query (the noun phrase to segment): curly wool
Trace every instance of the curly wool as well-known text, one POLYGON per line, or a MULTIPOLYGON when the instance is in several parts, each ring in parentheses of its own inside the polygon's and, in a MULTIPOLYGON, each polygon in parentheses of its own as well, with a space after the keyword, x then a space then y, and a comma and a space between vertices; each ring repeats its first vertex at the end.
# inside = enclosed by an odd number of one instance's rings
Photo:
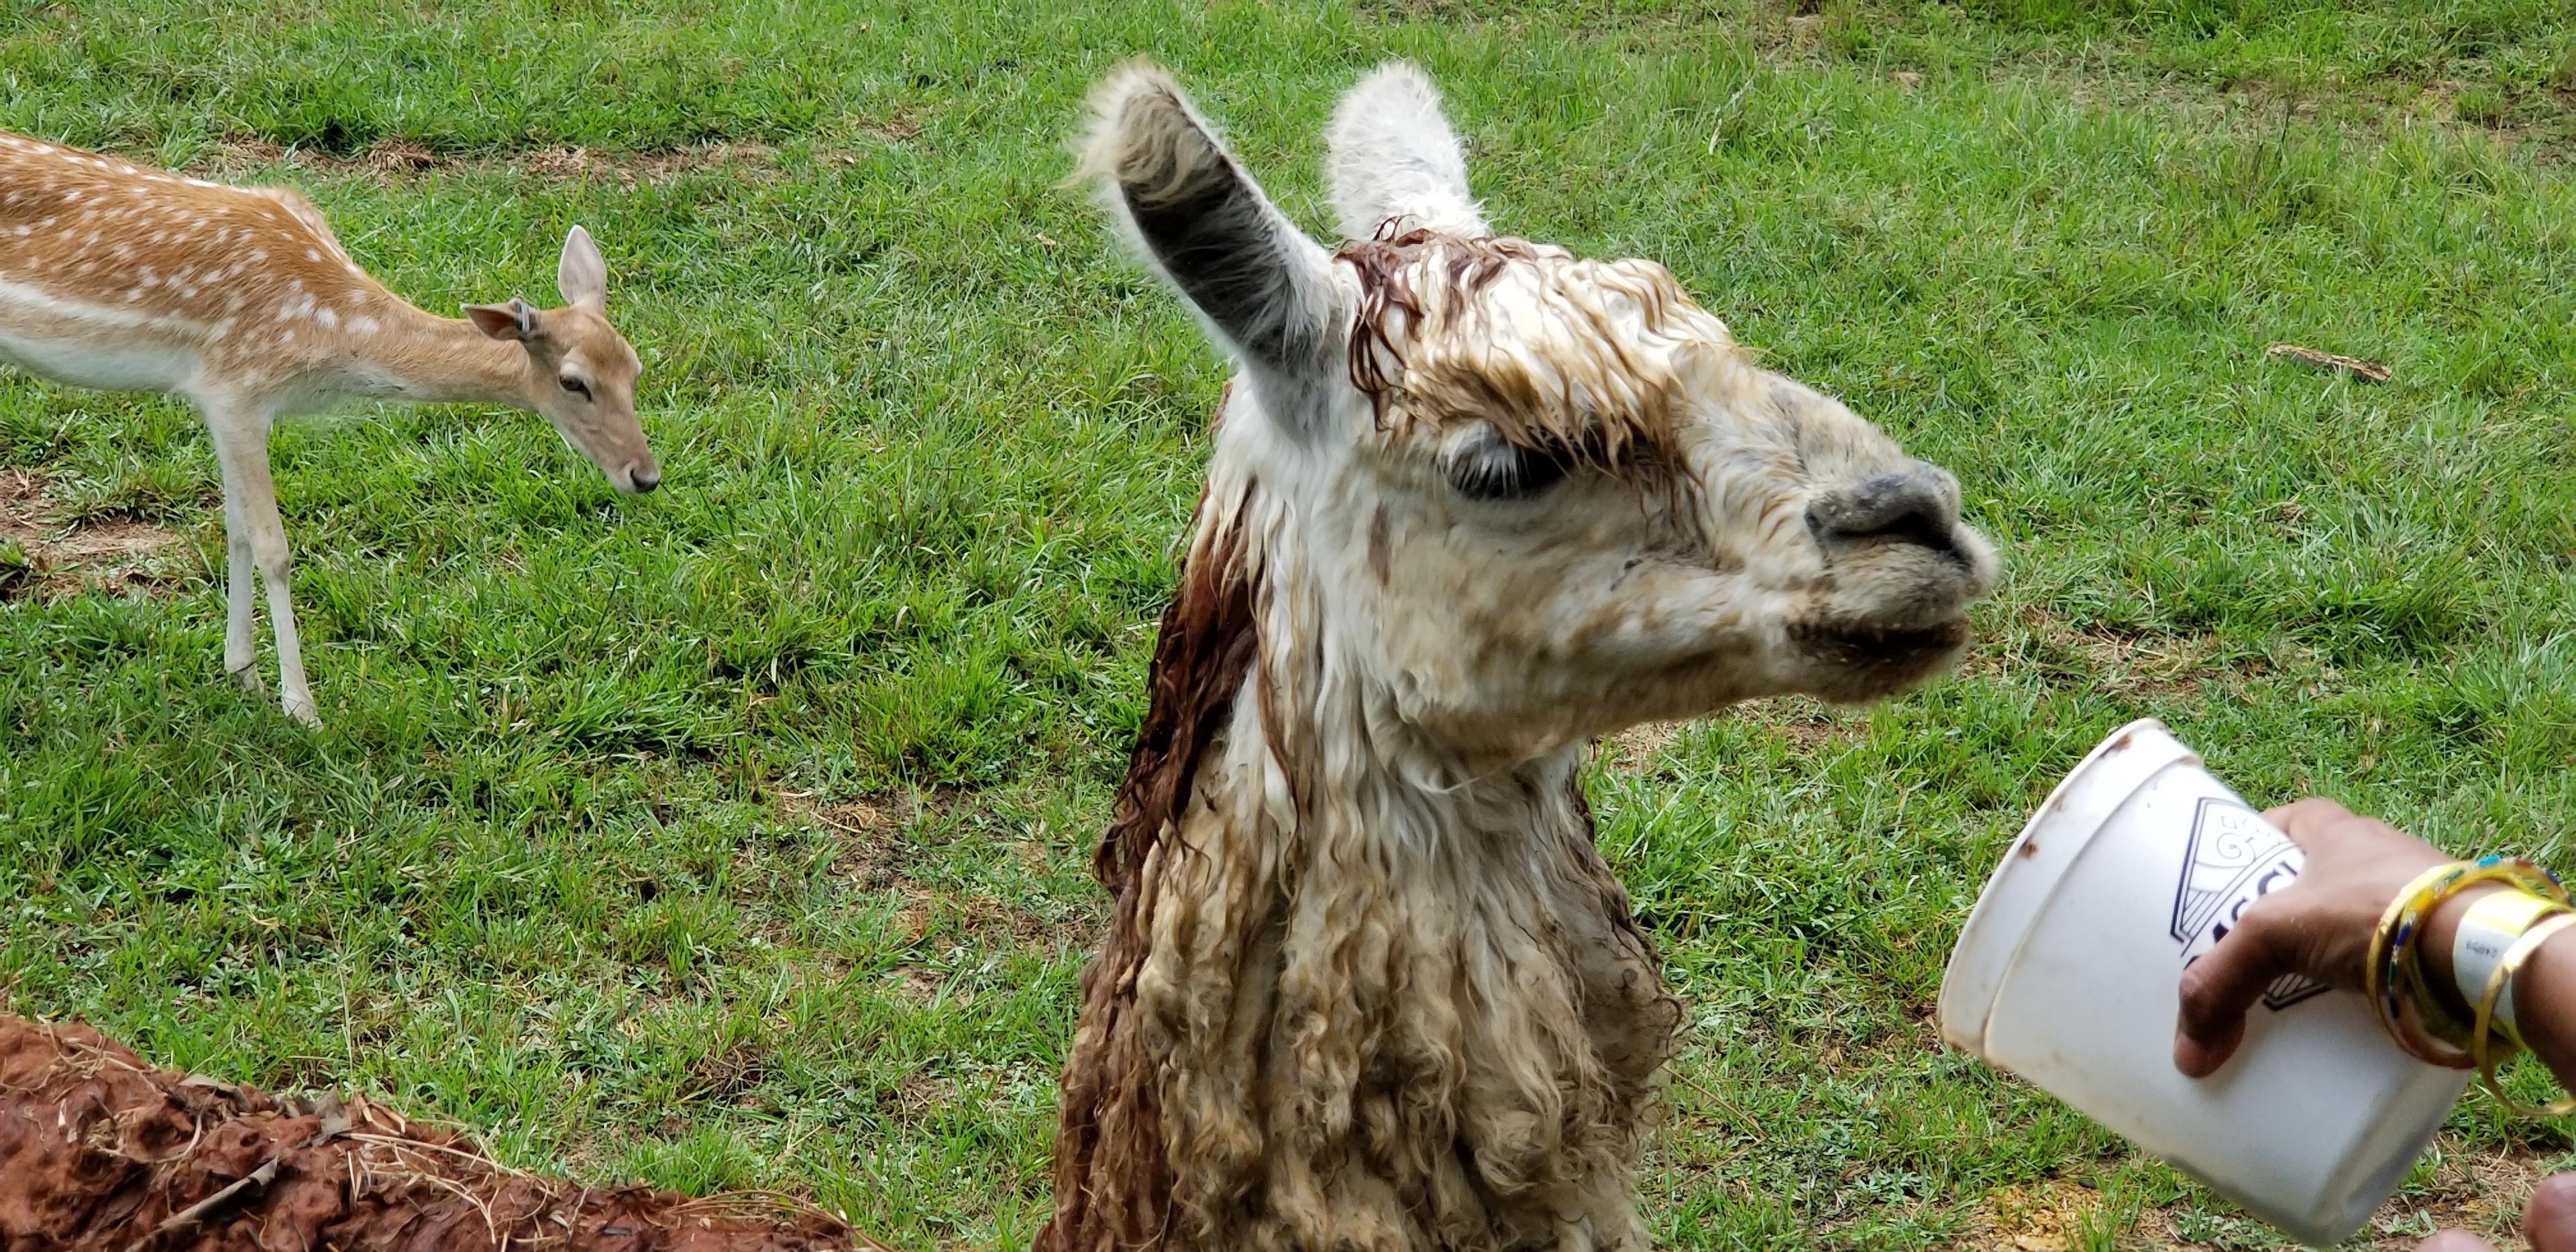
POLYGON ((1166 618, 1147 729, 1190 720, 1169 702, 1226 687, 1227 714, 1192 751, 1157 750, 1122 796, 1122 817, 1173 768, 1189 772, 1185 800, 1150 830, 1114 829, 1102 861, 1121 897, 1111 935, 1092 971, 1064 1094, 1055 1216, 1040 1249, 1643 1249, 1647 1244, 1626 1185, 1679 1014, 1618 882, 1598 855, 1572 749, 1490 776, 1470 777, 1392 714, 1386 697, 1340 658, 1284 510, 1249 483, 1218 480, 1203 501, 1181 596, 1166 618), (1229 596, 1246 605, 1257 650, 1225 684, 1191 683, 1174 666, 1228 663, 1226 648, 1173 646, 1229 596))

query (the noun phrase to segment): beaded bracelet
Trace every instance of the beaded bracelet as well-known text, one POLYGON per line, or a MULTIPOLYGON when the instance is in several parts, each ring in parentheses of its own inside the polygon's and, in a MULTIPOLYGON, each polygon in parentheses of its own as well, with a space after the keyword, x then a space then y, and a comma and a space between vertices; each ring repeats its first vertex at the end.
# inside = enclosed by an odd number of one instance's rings
POLYGON ((2394 977, 2393 948, 2413 938, 2412 929, 2404 924, 2411 903, 2447 882, 2452 882, 2476 867, 2473 862, 2457 861, 2430 867, 2397 891, 2374 930, 2365 960, 2365 992, 2390 1037, 2402 1050, 2428 1063, 2462 1069, 2450 1056, 2431 1050, 2429 1042, 2420 1042, 2405 1020, 2402 984, 2394 977))
POLYGON ((2564 1096, 2543 1106, 2526 1105, 2508 1094, 2498 1078, 2497 1066, 2501 1059, 2489 1046, 2495 1010, 2523 967, 2549 937, 2576 924, 2576 912, 2558 912, 2539 921, 2514 941, 2492 969, 2476 1002, 2469 1052, 2485 1084, 2500 1104, 2515 1114, 2537 1118, 2554 1118, 2576 1112, 2576 1095, 2564 1096))
POLYGON ((2373 936, 2365 966, 2366 990, 2391 1038, 2406 1052, 2428 1063, 2454 1069, 2472 1069, 2477 1063, 2465 1045, 2476 1043, 2471 1024, 2457 1022, 2439 1006, 2422 974, 2419 949, 2423 921, 2440 903, 2467 886, 2489 881, 2504 882, 2567 904, 2568 892, 2549 871, 2529 860, 2493 856, 2435 866, 2408 883, 2391 902, 2373 936))

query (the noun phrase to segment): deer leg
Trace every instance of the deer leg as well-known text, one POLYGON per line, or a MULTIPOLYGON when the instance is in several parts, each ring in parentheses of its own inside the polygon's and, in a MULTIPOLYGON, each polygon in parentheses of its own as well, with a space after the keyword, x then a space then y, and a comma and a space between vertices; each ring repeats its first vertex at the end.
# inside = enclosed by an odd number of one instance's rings
POLYGON ((219 458, 223 466, 223 502, 226 537, 228 582, 227 619, 224 661, 227 674, 246 690, 256 694, 264 689, 257 665, 254 634, 255 570, 250 535, 241 506, 244 490, 236 480, 228 458, 219 458))
MULTIPOLYGON (((318 725, 318 711, 302 667, 299 638, 290 596, 288 547, 276 504, 267 448, 268 422, 239 414, 215 421, 217 450, 224 469, 229 497, 237 486, 238 502, 234 510, 250 560, 265 583, 278 656, 282 705, 289 716, 308 725, 318 725)), ((235 565, 232 589, 236 623, 246 623, 250 593, 239 564, 235 565)), ((247 626, 243 625, 244 647, 248 651, 247 626)))

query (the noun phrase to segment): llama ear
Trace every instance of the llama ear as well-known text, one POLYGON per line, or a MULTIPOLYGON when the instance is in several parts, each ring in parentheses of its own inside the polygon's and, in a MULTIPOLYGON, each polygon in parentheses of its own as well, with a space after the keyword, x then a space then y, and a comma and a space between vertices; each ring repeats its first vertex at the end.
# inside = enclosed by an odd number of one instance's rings
POLYGON ((559 260, 558 277, 559 292, 567 304, 592 303, 604 307, 607 291, 607 273, 603 257, 588 232, 576 224, 569 231, 559 260))
POLYGON ((1078 177, 1100 182, 1108 206, 1163 274, 1257 373, 1310 381, 1340 367, 1338 351, 1327 359, 1328 329, 1336 320, 1330 257, 1283 216, 1238 164, 1168 76, 1152 65, 1136 64, 1117 72, 1094 94, 1092 131, 1082 153, 1078 177))
POLYGON ((1342 230, 1352 239, 1371 238, 1392 221, 1397 233, 1425 227, 1454 235, 1479 236, 1491 233, 1470 193, 1464 160, 1457 139, 1443 114, 1438 94, 1424 72, 1407 62, 1392 62, 1374 71, 1343 98, 1329 134, 1328 179, 1342 230))

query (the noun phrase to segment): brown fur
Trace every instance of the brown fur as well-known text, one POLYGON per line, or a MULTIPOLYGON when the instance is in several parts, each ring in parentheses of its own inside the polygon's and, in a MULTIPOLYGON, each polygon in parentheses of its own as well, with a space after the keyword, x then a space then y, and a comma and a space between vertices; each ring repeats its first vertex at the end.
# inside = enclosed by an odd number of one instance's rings
POLYGON ((1239 527, 1221 524, 1211 530, 1219 539, 1185 560, 1178 590, 1163 615, 1149 675, 1149 707, 1116 800, 1113 820, 1095 855, 1095 874, 1118 898, 1102 951, 1085 971, 1082 1022, 1063 1079, 1055 1171, 1057 1211, 1037 1241, 1038 1252, 1093 1252, 1160 1245, 1167 1228, 1172 1181, 1153 1082, 1126 1014, 1133 1007, 1133 982, 1148 944, 1140 916, 1145 870, 1177 815, 1188 807, 1202 758, 1225 725, 1255 660, 1257 637, 1239 527))
POLYGON ((1614 466, 1629 455, 1671 452, 1688 388, 1675 363, 1698 361, 1733 367, 1743 360, 1723 324, 1696 305, 1662 267, 1646 261, 1580 261, 1560 249, 1510 237, 1450 235, 1422 228, 1391 236, 1392 222, 1373 239, 1345 244, 1336 255, 1359 279, 1360 297, 1348 342, 1348 379, 1375 404, 1381 430, 1462 420, 1490 421, 1514 444, 1559 446, 1614 466), (1550 355, 1526 359, 1506 346, 1526 340, 1493 332, 1489 293, 1506 282, 1524 285, 1531 304, 1558 325, 1550 355), (1637 306, 1641 329, 1616 330, 1605 297, 1637 306), (1630 348, 1638 337, 1679 349, 1650 360, 1630 348))

